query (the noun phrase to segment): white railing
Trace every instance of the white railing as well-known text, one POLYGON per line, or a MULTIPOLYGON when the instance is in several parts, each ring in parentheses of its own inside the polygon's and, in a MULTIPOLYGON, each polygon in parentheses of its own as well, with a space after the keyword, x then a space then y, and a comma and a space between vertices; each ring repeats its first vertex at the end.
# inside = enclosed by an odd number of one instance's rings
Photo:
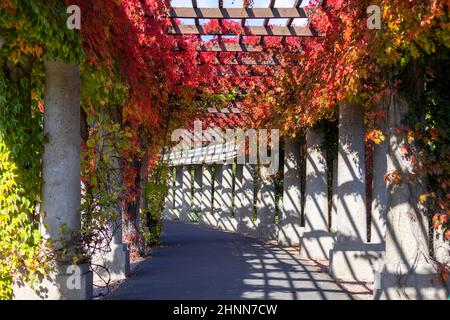
POLYGON ((228 160, 236 158, 237 154, 237 148, 235 143, 231 142, 220 144, 210 144, 206 146, 200 148, 196 148, 187 150, 172 150, 169 154, 165 156, 163 160, 170 166, 186 165, 195 164, 205 164, 222 163, 228 160))

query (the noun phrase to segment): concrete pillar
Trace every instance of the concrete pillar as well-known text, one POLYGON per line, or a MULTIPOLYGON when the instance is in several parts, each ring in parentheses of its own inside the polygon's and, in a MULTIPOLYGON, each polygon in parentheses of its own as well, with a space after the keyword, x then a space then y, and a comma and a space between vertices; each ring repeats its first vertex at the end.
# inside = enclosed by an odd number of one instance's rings
POLYGON ((237 220, 233 216, 233 179, 234 177, 232 164, 225 164, 221 166, 222 168, 222 178, 221 182, 222 188, 222 195, 223 205, 219 222, 219 228, 228 231, 237 231, 237 220))
POLYGON ((199 217, 201 209, 201 205, 202 199, 201 200, 202 182, 202 165, 195 165, 194 168, 194 176, 193 203, 193 210, 195 213, 196 217, 193 218, 197 219, 199 217))
POLYGON ((174 211, 175 219, 180 219, 183 205, 183 174, 184 176, 183 167, 181 166, 177 166, 175 170, 176 170, 175 177, 175 186, 174 197, 175 195, 174 204, 174 211))
POLYGON ((345 102, 340 104, 339 123, 339 138, 337 184, 337 196, 336 211, 337 219, 336 242, 330 258, 330 270, 333 276, 338 279, 351 280, 372 281, 381 255, 382 248, 367 244, 367 215, 365 195, 365 142, 364 111, 361 106, 345 102))
POLYGON ((254 191, 254 165, 250 164, 237 164, 236 181, 236 193, 235 197, 236 201, 236 214, 238 222, 237 231, 242 234, 247 236, 256 237, 257 235, 257 224, 253 217, 254 191))
POLYGON ((297 137, 297 138, 285 138, 284 163, 283 194, 282 203, 280 210, 280 215, 278 239, 278 243, 283 246, 298 246, 300 243, 300 239, 304 229, 301 226, 301 190, 300 186, 301 180, 301 172, 300 164, 301 156, 300 152, 301 146, 301 139, 297 137))
POLYGON ((214 216, 213 221, 217 223, 212 227, 218 227, 220 219, 222 216, 223 209, 224 205, 223 192, 222 182, 223 172, 223 165, 221 164, 215 164, 215 174, 214 178, 213 197, 213 214, 214 216))
POLYGON ((408 105, 403 99, 393 95, 389 104, 388 121, 389 134, 388 151, 388 174, 394 173, 401 175, 401 183, 389 184, 388 190, 389 206, 386 233, 386 249, 381 272, 377 273, 374 294, 377 299, 406 299, 415 300, 419 299, 448 300, 448 288, 438 281, 437 264, 429 255, 429 247, 428 238, 429 228, 427 211, 419 201, 419 195, 425 193, 420 175, 413 180, 409 179, 413 165, 409 158, 405 157, 403 150, 407 142, 404 131, 396 130, 402 126, 402 119, 406 116, 408 105))
MULTIPOLYGON (((386 227, 388 199, 388 191, 387 184, 385 180, 385 175, 387 172, 387 141, 383 141, 379 144, 375 144, 373 156, 373 170, 371 214, 372 217, 371 222, 371 236, 370 243, 385 245, 386 227)), ((379 119, 377 125, 378 128, 384 133, 386 133, 385 119, 379 119)))
POLYGON ((208 226, 217 226, 218 221, 215 221, 215 217, 213 213, 213 184, 212 165, 202 165, 202 183, 201 200, 202 198, 200 223, 204 224, 208 226))
POLYGON ((275 185, 272 177, 268 173, 268 168, 264 167, 261 167, 259 172, 260 176, 258 181, 259 185, 257 196, 257 235, 258 239, 263 240, 273 240, 277 239, 277 227, 275 224, 275 212, 276 208, 275 197, 275 185))
POLYGON ((233 185, 233 180, 234 176, 233 175, 232 164, 226 164, 222 165, 222 180, 223 206, 224 204, 223 210, 223 214, 231 216, 233 212, 233 189, 232 191, 233 185))
POLYGON ((332 235, 329 231, 328 202, 328 190, 327 175, 326 156, 321 147, 324 141, 323 134, 313 129, 308 129, 306 138, 307 144, 306 171, 305 198, 305 232, 303 236, 300 248, 301 256, 305 258, 322 260, 329 259, 329 255, 333 245, 334 239, 332 235))
POLYGON ((177 218, 177 216, 174 211, 175 205, 175 188, 174 169, 173 167, 169 167, 169 176, 167 180, 167 188, 168 186, 167 194, 165 198, 164 205, 163 218, 165 219, 172 220, 177 218))
MULTIPOLYGON (((52 240, 56 249, 62 248, 62 239, 66 244, 66 248, 73 253, 77 253, 78 249, 70 246, 70 242, 80 242, 81 215, 80 210, 81 196, 80 169, 80 146, 81 142, 80 129, 80 72, 78 67, 74 65, 69 65, 61 61, 50 60, 45 62, 46 79, 45 94, 44 133, 48 137, 43 156, 43 169, 42 212, 45 212, 43 230, 44 235, 52 240), (68 230, 64 234, 60 233, 62 229, 68 230)), ((63 257, 56 261, 56 270, 36 286, 36 290, 26 287, 14 288, 14 294, 16 299, 90 299, 92 295, 93 276, 86 264, 71 266, 71 257, 63 257), (76 273, 80 276, 76 286, 72 285, 71 276, 76 273)))
POLYGON ((182 167, 183 176, 182 174, 182 205, 181 209, 180 220, 186 222, 191 221, 192 201, 192 189, 191 170, 191 166, 187 165, 182 167))
POLYGON ((333 164, 333 172, 332 185, 331 216, 331 233, 335 233, 337 229, 337 204, 338 200, 337 185, 338 159, 334 159, 333 164))

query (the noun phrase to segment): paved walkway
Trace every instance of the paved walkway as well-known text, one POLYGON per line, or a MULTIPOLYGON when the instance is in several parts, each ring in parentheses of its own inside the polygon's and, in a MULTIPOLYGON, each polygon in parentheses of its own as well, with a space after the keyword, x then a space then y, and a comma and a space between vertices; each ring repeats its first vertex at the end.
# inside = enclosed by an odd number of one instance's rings
POLYGON ((111 294, 110 299, 158 299, 162 300, 249 299, 281 299, 285 300, 312 299, 351 299, 352 295, 309 261, 300 259, 296 251, 292 249, 286 249, 273 245, 263 244, 236 234, 223 232, 196 225, 177 222, 165 222, 165 228, 162 239, 163 246, 153 251, 152 258, 143 262, 137 267, 136 272, 111 294))

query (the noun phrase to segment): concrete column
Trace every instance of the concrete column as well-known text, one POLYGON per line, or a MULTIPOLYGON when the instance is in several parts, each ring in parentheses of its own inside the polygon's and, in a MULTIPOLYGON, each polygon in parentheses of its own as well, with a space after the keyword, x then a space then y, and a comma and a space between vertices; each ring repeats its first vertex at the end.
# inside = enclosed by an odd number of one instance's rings
POLYGON ((340 106, 339 131, 339 137, 337 185, 338 200, 337 205, 337 226, 338 230, 337 239, 338 244, 343 244, 348 245, 352 243, 359 244, 366 242, 367 238, 366 234, 367 230, 366 222, 367 218, 365 195, 365 148, 364 139, 365 131, 363 119, 364 112, 361 106, 345 103, 340 106))
POLYGON ((223 165, 221 164, 215 164, 215 174, 214 178, 213 197, 213 213, 214 217, 213 220, 216 224, 212 227, 218 227, 220 219, 222 216, 224 204, 223 193, 222 179, 223 175, 223 165))
POLYGON ((275 200, 275 187, 273 179, 268 173, 268 169, 265 167, 261 167, 260 172, 258 193, 257 196, 257 219, 258 223, 257 232, 258 239, 263 240, 273 240, 277 239, 277 228, 275 224, 275 209, 276 205, 275 200))
POLYGON ((182 166, 178 166, 176 167, 175 180, 175 186, 174 197, 175 195, 174 204, 174 211, 175 219, 180 219, 183 205, 183 174, 184 176, 183 168, 182 166))
POLYGON ((301 158, 300 149, 301 138, 296 138, 285 138, 284 163, 283 194, 282 205, 280 209, 280 219, 279 226, 278 243, 283 246, 298 246, 300 243, 300 239, 304 229, 301 226, 301 187, 300 189, 301 177, 300 162, 301 158))
POLYGON ((182 167, 183 176, 182 174, 182 207, 181 209, 180 220, 185 222, 192 221, 191 219, 192 201, 192 187, 191 172, 191 168, 188 164, 182 167))
POLYGON ((168 189, 167 194, 165 198, 164 205, 163 218, 165 219, 172 220, 177 218, 177 216, 174 211, 175 205, 175 188, 174 169, 173 167, 169 167, 169 176, 167 180, 167 185, 168 189))
POLYGON ((254 165, 250 164, 237 164, 236 181, 236 214, 238 222, 237 231, 242 234, 249 236, 256 237, 257 235, 257 226, 256 222, 253 218, 254 190, 254 165))
POLYGON ((328 202, 328 190, 327 175, 326 156, 321 147, 324 141, 323 134, 313 129, 309 129, 306 136, 307 144, 306 173, 305 196, 305 232, 302 239, 300 250, 301 256, 305 258, 322 260, 329 259, 329 255, 333 245, 334 240, 332 235, 329 231, 328 202))
POLYGON ((223 165, 222 166, 222 183, 223 203, 224 205, 223 210, 223 214, 231 216, 232 215, 233 207, 233 195, 232 191, 233 185, 233 177, 232 164, 225 164, 223 165))
MULTIPOLYGON (((81 142, 80 129, 80 72, 78 66, 70 65, 58 60, 45 61, 46 80, 45 94, 44 133, 48 138, 48 142, 45 146, 43 157, 43 169, 42 212, 45 212, 43 223, 43 234, 52 240, 56 249, 62 248, 61 239, 65 241, 67 250, 77 253, 77 247, 70 248, 70 242, 80 242, 79 234, 81 223, 80 205, 81 201, 80 146, 81 142), (64 234, 60 234, 62 229, 68 230, 64 234)), ((91 299, 93 277, 87 265, 81 265, 71 266, 70 257, 63 257, 56 261, 56 270, 36 286, 36 290, 26 287, 14 288, 15 299, 91 299), (78 287, 71 286, 70 278, 75 272, 80 275, 78 287)))
POLYGON ((394 95, 389 103, 388 122, 389 129, 388 156, 388 173, 401 174, 401 182, 396 184, 390 184, 388 188, 389 207, 386 232, 386 249, 381 272, 377 273, 374 294, 377 299, 406 299, 415 300, 420 299, 447 300, 448 294, 448 288, 438 281, 438 276, 436 271, 437 265, 435 261, 429 257, 429 249, 428 238, 429 228, 427 211, 419 201, 419 195, 424 193, 422 177, 418 176, 413 180, 409 179, 413 165, 404 154, 403 149, 407 141, 404 132, 396 130, 402 126, 402 120, 407 113, 408 105, 404 100, 394 95))
POLYGON ((218 227, 222 229, 228 231, 237 231, 237 220, 233 216, 233 177, 234 179, 232 164, 225 164, 221 166, 222 168, 222 195, 223 205, 218 227))
POLYGON ((202 169, 203 173, 202 180, 202 190, 201 199, 202 197, 201 212, 200 223, 210 226, 217 226, 218 221, 214 221, 213 206, 213 184, 212 165, 203 165, 202 169))
POLYGON ((330 270, 333 276, 338 279, 351 280, 372 281, 380 258, 382 248, 367 245, 367 215, 365 195, 365 144, 364 111, 361 106, 345 102, 340 104, 339 125, 339 138, 337 184, 337 198, 336 209, 337 219, 336 242, 330 258, 330 270))
MULTIPOLYGON (((388 199, 388 191, 387 184, 384 177, 387 172, 387 141, 383 141, 379 144, 374 146, 373 161, 372 194, 371 213, 372 217, 371 226, 371 236, 370 243, 385 245, 386 227, 388 199)), ((384 133, 386 133, 385 119, 379 119, 377 126, 384 133)))
POLYGON ((198 215, 200 215, 202 199, 201 200, 202 182, 202 173, 203 175, 202 169, 202 165, 195 165, 194 168, 194 178, 193 203, 193 210, 197 215, 196 220, 198 217, 198 215))
POLYGON ((337 185, 338 160, 334 158, 333 165, 332 191, 331 218, 331 230, 334 234, 335 233, 337 229, 337 204, 338 200, 337 185))

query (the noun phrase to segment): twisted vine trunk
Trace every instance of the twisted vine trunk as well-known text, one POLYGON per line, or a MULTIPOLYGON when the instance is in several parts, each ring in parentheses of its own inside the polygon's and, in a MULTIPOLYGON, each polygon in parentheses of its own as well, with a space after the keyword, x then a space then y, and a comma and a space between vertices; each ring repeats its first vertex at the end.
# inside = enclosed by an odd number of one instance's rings
POLYGON ((148 163, 149 155, 147 151, 142 158, 143 159, 133 161, 132 165, 137 172, 135 180, 134 185, 136 189, 136 193, 132 200, 127 200, 125 206, 127 214, 127 234, 137 241, 131 241, 131 245, 140 255, 144 255, 144 248, 142 244, 141 219, 140 213, 142 208, 145 208, 145 183, 147 179, 148 175, 148 163))
MULTIPOLYGON (((110 181, 109 186, 110 192, 120 192, 123 185, 123 161, 120 154, 121 150, 118 150, 116 143, 118 141, 114 141, 113 144, 114 148, 110 155, 111 166, 113 170, 108 178, 110 181)), ((119 244, 123 243, 123 234, 122 230, 123 226, 123 214, 122 209, 123 195, 121 194, 116 200, 115 207, 117 218, 113 225, 113 237, 114 243, 119 244)), ((123 107, 116 105, 109 108, 109 115, 112 122, 119 125, 122 132, 123 128, 123 107)))

